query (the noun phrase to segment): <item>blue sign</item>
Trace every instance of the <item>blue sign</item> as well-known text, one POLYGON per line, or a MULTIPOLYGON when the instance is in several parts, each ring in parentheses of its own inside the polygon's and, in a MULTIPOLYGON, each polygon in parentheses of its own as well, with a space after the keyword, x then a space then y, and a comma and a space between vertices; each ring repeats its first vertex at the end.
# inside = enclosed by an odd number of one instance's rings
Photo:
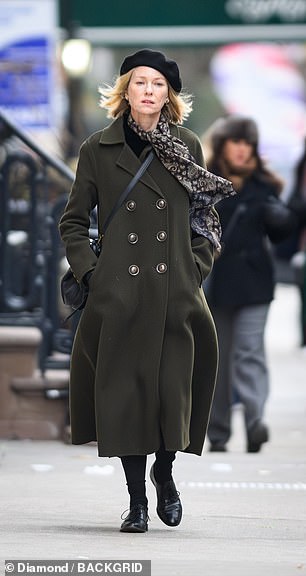
POLYGON ((44 0, 40 2, 14 0, 6 1, 0 0, 0 107, 10 114, 12 118, 25 128, 49 129, 54 123, 52 109, 54 82, 52 81, 53 75, 53 62, 55 26, 55 18, 50 18, 54 11, 54 1, 44 0))

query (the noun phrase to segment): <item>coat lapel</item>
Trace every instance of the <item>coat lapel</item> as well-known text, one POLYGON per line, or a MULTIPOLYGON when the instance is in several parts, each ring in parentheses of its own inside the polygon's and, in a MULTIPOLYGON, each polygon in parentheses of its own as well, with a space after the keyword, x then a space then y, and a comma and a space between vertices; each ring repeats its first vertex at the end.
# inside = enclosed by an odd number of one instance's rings
MULTIPOLYGON (((131 149, 125 142, 122 118, 119 118, 113 122, 105 129, 103 131, 100 138, 100 144, 105 145, 122 144, 122 147, 118 156, 115 161, 117 166, 119 166, 126 171, 132 176, 134 176, 144 160, 144 158, 138 158, 131 149)), ((162 196, 162 191, 153 178, 149 174, 147 170, 139 180, 145 185, 149 187, 162 196)), ((152 162, 153 167, 158 160, 154 158, 152 162)))
MULTIPOLYGON (((127 144, 125 144, 119 155, 117 159, 116 164, 134 176, 140 167, 145 158, 141 159, 135 155, 127 144)), ((161 196, 161 190, 153 178, 152 178, 149 173, 147 169, 140 179, 141 182, 152 189, 161 196)), ((154 158, 152 162, 153 167, 157 159, 154 158)))

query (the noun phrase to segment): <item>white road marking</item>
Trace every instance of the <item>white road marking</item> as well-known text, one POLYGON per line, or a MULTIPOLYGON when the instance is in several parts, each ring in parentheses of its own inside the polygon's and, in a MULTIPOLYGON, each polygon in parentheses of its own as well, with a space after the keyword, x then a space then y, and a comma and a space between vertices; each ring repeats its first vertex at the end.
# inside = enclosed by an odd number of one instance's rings
POLYGON ((306 484, 301 482, 292 483, 270 482, 220 482, 216 481, 216 482, 187 481, 179 482, 179 486, 188 488, 197 489, 211 489, 248 490, 263 490, 286 491, 306 491, 306 484))

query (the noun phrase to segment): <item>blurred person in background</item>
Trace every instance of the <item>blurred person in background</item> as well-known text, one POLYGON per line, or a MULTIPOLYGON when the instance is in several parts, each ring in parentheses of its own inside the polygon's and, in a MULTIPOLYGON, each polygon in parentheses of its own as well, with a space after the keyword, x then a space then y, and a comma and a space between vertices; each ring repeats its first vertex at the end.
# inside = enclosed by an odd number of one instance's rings
POLYGON ((289 205, 296 213, 298 221, 298 225, 296 230, 290 239, 291 241, 292 254, 291 263, 295 271, 295 278, 298 288, 300 296, 300 305, 301 345, 306 347, 306 141, 305 139, 303 153, 296 166, 293 190, 289 201, 289 205))
POLYGON ((246 448, 248 452, 258 452, 269 437, 269 430, 263 419, 269 388, 269 378, 265 354, 264 334, 270 303, 273 299, 274 283, 273 265, 269 241, 277 242, 283 239, 295 225, 294 215, 279 199, 282 188, 281 180, 265 166, 258 152, 258 128, 253 119, 237 116, 230 116, 216 122, 210 130, 211 157, 208 161, 209 170, 231 181, 237 193, 225 202, 221 201, 217 207, 222 227, 222 252, 216 262, 207 287, 208 299, 216 325, 219 342, 220 358, 217 382, 208 431, 211 451, 226 451, 231 434, 231 410, 234 396, 243 405, 246 434, 246 448))

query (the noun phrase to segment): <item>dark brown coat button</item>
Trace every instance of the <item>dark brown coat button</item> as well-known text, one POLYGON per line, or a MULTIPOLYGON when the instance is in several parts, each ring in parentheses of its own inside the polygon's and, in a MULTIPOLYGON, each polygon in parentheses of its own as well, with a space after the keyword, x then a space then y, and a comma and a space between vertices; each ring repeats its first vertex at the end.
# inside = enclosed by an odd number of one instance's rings
POLYGON ((130 233, 128 236, 128 241, 132 244, 136 244, 138 241, 138 235, 135 233, 130 233))
POLYGON ((167 234, 166 231, 159 231, 156 236, 158 241, 160 242, 164 242, 167 238, 167 234))
POLYGON ((167 202, 163 199, 158 199, 156 203, 156 207, 160 210, 162 210, 166 208, 167 204, 167 202))
POLYGON ((126 202, 126 209, 129 211, 134 211, 136 208, 136 202, 134 200, 130 200, 126 202))
POLYGON ((160 274, 164 274, 167 270, 167 264, 165 263, 159 263, 156 267, 156 271, 160 274))
POLYGON ((129 266, 129 273, 133 276, 135 276, 139 274, 139 270, 140 271, 138 266, 134 264, 134 265, 129 266))

